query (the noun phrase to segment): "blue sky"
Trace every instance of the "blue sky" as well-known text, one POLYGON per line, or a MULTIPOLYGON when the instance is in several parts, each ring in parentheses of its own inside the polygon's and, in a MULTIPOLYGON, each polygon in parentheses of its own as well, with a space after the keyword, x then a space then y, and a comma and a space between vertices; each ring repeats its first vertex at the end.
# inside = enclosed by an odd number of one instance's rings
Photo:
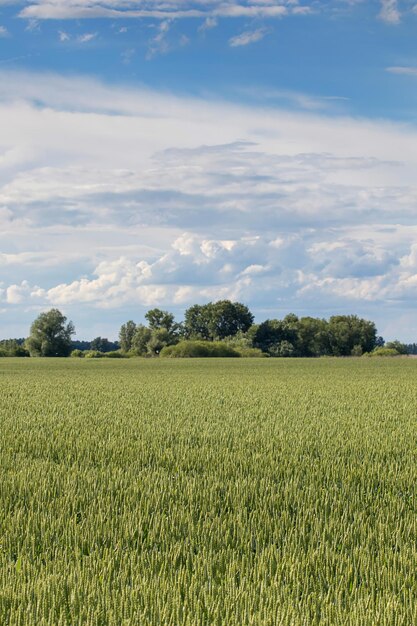
POLYGON ((334 313, 356 313, 375 320, 381 333, 388 339, 417 340, 417 48, 417 4, 403 0, 302 2, 295 0, 220 1, 54 0, 0 2, 0 336, 24 336, 37 313, 56 305, 74 320, 79 338, 102 335, 114 338, 125 319, 141 320, 149 306, 162 306, 181 315, 189 304, 227 297, 248 303, 259 320, 294 313, 326 317, 334 313))

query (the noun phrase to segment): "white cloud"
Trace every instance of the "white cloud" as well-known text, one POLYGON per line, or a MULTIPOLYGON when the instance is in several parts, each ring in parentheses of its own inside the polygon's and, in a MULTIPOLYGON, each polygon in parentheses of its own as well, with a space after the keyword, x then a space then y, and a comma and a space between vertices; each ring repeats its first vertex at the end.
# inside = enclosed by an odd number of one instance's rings
POLYGON ((70 36, 67 32, 63 31, 58 31, 59 39, 61 42, 65 42, 70 40, 71 37, 70 36))
POLYGON ((7 268, 7 281, 1 285, 1 302, 12 310, 14 320, 29 306, 73 306, 78 316, 94 307, 112 307, 115 311, 152 304, 182 307, 195 301, 228 296, 243 299, 256 310, 303 308, 307 313, 344 307, 354 311, 365 305, 371 318, 374 305, 380 316, 393 300, 413 308, 417 288, 416 151, 417 132, 412 126, 259 107, 173 96, 148 90, 106 85, 92 79, 0 71, 0 267, 7 268))
POLYGON ((219 0, 200 2, 197 6, 202 8, 196 8, 194 3, 185 1, 171 2, 165 5, 153 0, 143 3, 136 0, 124 2, 92 2, 88 0, 80 0, 75 3, 64 0, 40 0, 36 3, 28 2, 26 7, 21 10, 20 17, 27 19, 72 19, 95 18, 127 19, 132 18, 152 18, 156 19, 224 17, 260 17, 279 18, 288 14, 288 7, 292 8, 293 0, 285 0, 277 5, 271 4, 267 0, 263 3, 253 2, 253 4, 248 4, 241 2, 231 2, 225 3, 219 0))
POLYGON ((87 43, 97 38, 98 33, 86 33, 77 37, 77 41, 80 43, 87 43))
POLYGON ((246 31, 236 36, 232 37, 229 41, 229 45, 232 47, 246 46, 246 45, 257 42, 264 38, 267 32, 265 28, 260 28, 253 31, 246 31))
POLYGON ((417 76, 417 67, 403 66, 392 66, 385 68, 387 72, 399 75, 412 76, 417 76))
POLYGON ((397 0, 380 0, 381 4, 381 9, 379 15, 380 19, 388 24, 394 25, 399 23, 401 19, 401 16, 397 0))
POLYGON ((9 32, 5 26, 0 25, 0 38, 4 38, 9 37, 10 33, 9 32))
POLYGON ((199 32, 203 32, 216 28, 218 24, 218 20, 216 18, 212 17, 207 17, 198 29, 199 32))

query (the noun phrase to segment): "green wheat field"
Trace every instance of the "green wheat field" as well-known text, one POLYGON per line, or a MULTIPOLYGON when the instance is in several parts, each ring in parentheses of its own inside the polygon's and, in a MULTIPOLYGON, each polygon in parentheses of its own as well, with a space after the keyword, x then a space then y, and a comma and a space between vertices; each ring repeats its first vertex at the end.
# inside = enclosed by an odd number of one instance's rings
POLYGON ((413 626, 417 625, 417 359, 239 359, 141 360, 2 359, 0 363, 0 626, 325 626, 330 625, 413 626))

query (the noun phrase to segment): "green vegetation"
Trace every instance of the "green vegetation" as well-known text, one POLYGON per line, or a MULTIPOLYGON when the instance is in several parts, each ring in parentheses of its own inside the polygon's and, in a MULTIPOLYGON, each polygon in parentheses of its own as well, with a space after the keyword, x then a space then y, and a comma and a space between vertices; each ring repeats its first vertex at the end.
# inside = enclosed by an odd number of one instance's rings
POLYGON ((417 624, 416 434, 417 361, 413 359, 326 359, 313 360, 283 359, 122 359, 0 359, 0 468, 0 625, 10 626, 409 626, 417 624))
POLYGON ((31 326, 30 335, 26 340, 14 339, 0 341, 0 357, 18 356, 100 358, 104 356, 111 358, 121 358, 133 356, 150 357, 166 356, 173 357, 235 356, 246 357, 267 356, 271 357, 372 356, 395 356, 417 353, 415 344, 406 345, 396 340, 385 344, 383 337, 379 337, 374 323, 354 315, 331 316, 328 320, 309 317, 299 317, 291 313, 281 319, 268 319, 259 324, 254 324, 254 317, 245 304, 223 300, 202 305, 194 305, 185 310, 184 322, 176 322, 173 313, 156 308, 150 310, 144 315, 148 325, 136 324, 132 319, 122 325, 119 332, 119 342, 113 342, 99 336, 91 341, 71 340, 76 328, 57 308, 40 314, 31 326), (387 347, 387 352, 379 350, 387 347))
POLYGON ((161 352, 161 357, 179 358, 190 357, 196 358, 201 357, 239 357, 240 355, 237 351, 223 342, 197 341, 181 341, 178 344, 164 347, 161 352))

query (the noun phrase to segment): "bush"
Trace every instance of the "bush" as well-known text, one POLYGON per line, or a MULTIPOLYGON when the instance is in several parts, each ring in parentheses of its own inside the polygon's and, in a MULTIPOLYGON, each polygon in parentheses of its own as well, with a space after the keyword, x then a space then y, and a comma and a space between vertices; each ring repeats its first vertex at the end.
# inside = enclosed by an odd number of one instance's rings
POLYGON ((379 347, 374 350, 375 351, 368 353, 366 353, 362 356, 367 357, 390 357, 399 356, 399 352, 396 349, 392 348, 383 347, 379 347))
POLYGON ((269 352, 270 356, 275 357, 290 357, 295 356, 295 349, 293 344, 286 340, 284 340, 270 347, 269 352))
POLYGON ((241 347, 237 347, 236 345, 235 350, 238 352, 241 357, 246 358, 264 358, 268 356, 268 355, 263 352, 259 348, 241 347))
POLYGON ((397 340, 391 342, 387 342, 384 347, 387 348, 396 350, 399 354, 404 355, 408 354, 408 349, 406 345, 402 343, 397 340))
POLYGON ((351 352, 351 356, 358 356, 356 357, 362 356, 363 353, 362 346, 358 344, 354 346, 351 352))
POLYGON ((83 351, 79 349, 76 349, 72 351, 70 356, 74 358, 84 358, 85 354, 84 351, 83 351))
POLYGON ((100 358, 101 358, 104 356, 102 352, 94 350, 89 350, 84 353, 85 358, 95 359, 100 358))
POLYGON ((0 358, 1 358, 9 356, 6 350, 0 348, 0 358))
POLYGON ((182 341, 175 345, 165 347, 161 350, 160 357, 177 358, 195 358, 218 357, 239 357, 240 355, 236 350, 228 346, 222 342, 196 341, 182 341))
POLYGON ((110 351, 103 354, 104 359, 105 358, 122 359, 129 358, 129 356, 119 351, 110 351))

